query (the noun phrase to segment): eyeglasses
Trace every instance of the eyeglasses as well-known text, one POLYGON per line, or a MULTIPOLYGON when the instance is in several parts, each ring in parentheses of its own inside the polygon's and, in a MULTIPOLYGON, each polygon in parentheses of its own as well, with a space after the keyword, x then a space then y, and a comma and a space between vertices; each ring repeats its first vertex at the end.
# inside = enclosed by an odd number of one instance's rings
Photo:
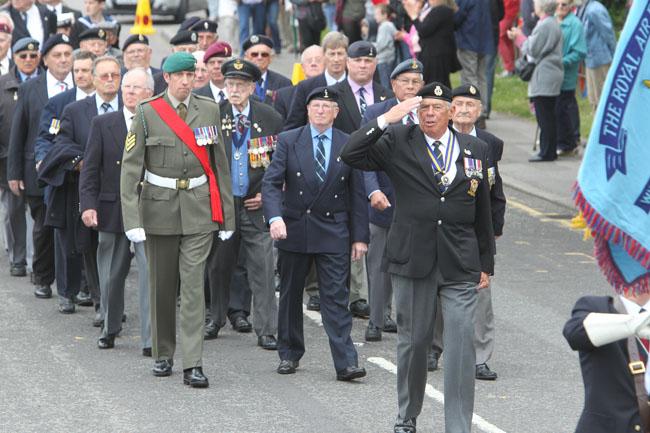
POLYGON ((101 81, 108 81, 113 79, 117 79, 116 80, 120 78, 120 73, 105 73, 98 76, 101 81))
POLYGON ((270 55, 270 53, 266 52, 250 52, 249 55, 254 58, 260 57, 264 58, 268 58, 270 55))
POLYGON ((401 78, 394 80, 401 84, 403 85, 407 85, 418 86, 423 83, 423 81, 419 79, 410 79, 401 78))
POLYGON ((22 54, 18 54, 18 56, 19 58, 24 60, 28 58, 29 57, 30 59, 34 59, 38 58, 38 54, 36 53, 20 53, 22 54))

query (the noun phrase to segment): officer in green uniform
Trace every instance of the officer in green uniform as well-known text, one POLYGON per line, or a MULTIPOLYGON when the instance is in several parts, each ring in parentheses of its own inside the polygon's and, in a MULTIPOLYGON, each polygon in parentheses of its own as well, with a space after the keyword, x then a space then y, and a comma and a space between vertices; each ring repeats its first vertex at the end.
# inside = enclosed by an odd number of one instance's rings
POLYGON ((191 93, 194 78, 195 60, 191 54, 180 52, 169 55, 162 68, 168 87, 164 93, 143 101, 138 107, 125 143, 121 177, 121 197, 125 234, 133 242, 145 242, 149 271, 151 306, 152 350, 155 361, 153 372, 154 376, 170 376, 172 371, 175 342, 176 293, 180 283, 181 300, 180 311, 180 337, 182 342, 183 382, 193 387, 208 387, 208 380, 202 372, 202 361, 204 322, 204 305, 203 278, 206 259, 211 248, 214 231, 218 231, 221 239, 228 239, 235 229, 234 211, 229 166, 221 133, 219 106, 214 101, 191 93))

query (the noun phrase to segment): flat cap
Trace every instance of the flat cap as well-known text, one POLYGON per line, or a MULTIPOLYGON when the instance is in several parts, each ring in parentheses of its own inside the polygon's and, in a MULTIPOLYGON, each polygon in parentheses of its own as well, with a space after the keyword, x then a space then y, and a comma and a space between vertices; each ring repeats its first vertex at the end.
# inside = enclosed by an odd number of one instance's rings
POLYGON ((480 93, 477 87, 471 84, 464 84, 466 85, 461 85, 453 89, 452 94, 452 98, 459 97, 466 97, 476 99, 480 101, 481 100, 480 93))
POLYGON ((203 19, 198 21, 191 26, 190 30, 197 32, 205 32, 216 33, 218 27, 217 23, 211 20, 203 19))
POLYGON ((236 58, 224 63, 221 68, 222 73, 225 78, 239 78, 256 82, 260 80, 261 76, 261 72, 257 66, 251 62, 240 58, 236 58))
POLYGON ((31 51, 39 49, 39 43, 36 39, 29 37, 24 37, 15 42, 12 47, 12 51, 14 54, 22 51, 29 50, 31 51))
POLYGON ((309 93, 306 99, 305 103, 309 105, 309 102, 315 99, 319 100, 323 100, 337 102, 338 100, 338 93, 333 89, 329 87, 317 87, 309 93))
POLYGON ((349 45, 347 54, 349 58, 369 57, 374 58, 377 54, 377 50, 371 42, 363 41, 357 41, 349 45))
POLYGON ((394 79, 401 74, 406 73, 418 73, 423 74, 423 66, 421 62, 415 59, 410 59, 402 62, 397 65, 392 72, 390 76, 390 80, 394 79))
POLYGON ((208 47, 203 58, 203 61, 206 62, 213 57, 231 57, 233 53, 232 47, 226 42, 222 41, 216 41, 208 47))
POLYGON ((41 48, 41 52, 42 56, 46 56, 49 51, 55 46, 61 44, 72 46, 70 39, 67 35, 63 34, 53 34, 45 41, 41 48))
POLYGON ((128 36, 124 43, 122 47, 122 51, 126 51, 126 50, 130 45, 135 44, 143 44, 148 46, 149 44, 149 40, 147 36, 146 35, 138 34, 135 34, 128 36))
POLYGON ((184 71, 195 71, 196 65, 196 59, 192 54, 184 52, 176 52, 167 57, 162 67, 163 72, 170 73, 174 73, 184 71))
POLYGON ((196 33, 192 31, 186 30, 179 30, 170 40, 170 44, 175 46, 178 45, 183 45, 196 44, 198 40, 196 33))
POLYGON ((441 83, 437 82, 433 82, 426 85, 417 93, 417 96, 421 96, 423 98, 428 98, 444 100, 444 101, 451 102, 452 98, 452 94, 451 89, 445 85, 441 83))
POLYGON ((0 23, 0 33, 12 33, 11 28, 5 23, 0 23))
POLYGON ((92 27, 94 28, 89 28, 84 31, 79 35, 78 39, 80 42, 86 40, 97 39, 106 40, 106 32, 104 29, 97 27, 92 27))
POLYGON ((191 16, 193 17, 189 17, 182 22, 179 27, 179 31, 182 30, 190 30, 192 26, 202 19, 201 18, 196 16, 191 16))
POLYGON ((263 44, 267 46, 272 49, 274 48, 273 40, 264 35, 252 35, 244 42, 242 47, 244 52, 254 45, 263 44))

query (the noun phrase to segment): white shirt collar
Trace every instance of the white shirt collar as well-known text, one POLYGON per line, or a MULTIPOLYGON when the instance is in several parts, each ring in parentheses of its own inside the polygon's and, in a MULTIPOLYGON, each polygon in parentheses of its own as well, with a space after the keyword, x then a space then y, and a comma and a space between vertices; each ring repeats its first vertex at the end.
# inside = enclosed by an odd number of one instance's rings
MULTIPOLYGON (((58 86, 59 80, 53 76, 49 70, 46 73, 46 81, 48 94, 48 98, 55 96, 62 92, 58 86)), ((62 82, 67 83, 67 88, 69 89, 73 88, 74 84, 73 79, 71 71, 62 82)))
POLYGON ((436 140, 436 139, 425 134, 424 135, 426 140, 428 144, 433 145, 434 141, 439 141, 442 143, 440 147, 442 152, 444 148, 445 150, 446 148, 448 140, 449 142, 451 132, 450 131, 447 127, 442 137, 436 140))
POLYGON ((232 105, 233 117, 236 118, 238 114, 242 114, 248 117, 249 117, 250 113, 250 101, 248 101, 247 104, 244 109, 240 112, 240 111, 236 109, 234 105, 232 105))
POLYGON ((347 78, 347 74, 345 73, 338 79, 334 78, 326 69, 324 73, 327 85, 330 86, 338 83, 345 80, 347 78))
POLYGON ((268 74, 268 70, 261 75, 261 79, 264 84, 266 84, 266 82, 268 74))
POLYGON ((118 98, 117 94, 111 101, 105 101, 97 94, 95 94, 95 98, 97 109, 98 114, 102 114, 104 113, 100 111, 101 109, 101 105, 105 102, 109 103, 113 109, 113 113, 119 110, 118 98))
POLYGON ((634 302, 628 299, 623 296, 619 296, 629 315, 638 315, 642 307, 646 311, 650 312, 650 301, 644 305, 641 306, 634 302))
POLYGON ((227 92, 225 88, 220 88, 217 86, 210 80, 209 83, 211 90, 216 102, 221 102, 218 99, 219 92, 221 91, 224 93, 226 100, 228 97, 227 92))
MULTIPOLYGON (((474 137, 477 137, 476 127, 474 125, 468 135, 470 135, 474 137)), ((458 128, 457 129, 455 125, 453 125, 453 129, 458 132, 460 132, 458 128)))
POLYGON ((78 101, 94 95, 94 90, 89 93, 84 92, 81 88, 77 87, 76 86, 76 91, 75 100, 78 101))

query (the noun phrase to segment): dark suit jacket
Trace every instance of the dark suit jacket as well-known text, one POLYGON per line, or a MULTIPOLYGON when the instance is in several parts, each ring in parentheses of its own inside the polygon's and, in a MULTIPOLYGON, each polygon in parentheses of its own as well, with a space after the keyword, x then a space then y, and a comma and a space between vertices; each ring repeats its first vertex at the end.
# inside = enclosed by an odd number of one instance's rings
MULTIPOLYGON (((55 13, 48 10, 46 6, 36 2, 35 4, 39 11, 43 33, 43 43, 53 34, 56 33, 57 25, 57 18, 55 13)), ((9 13, 14 23, 14 28, 12 34, 12 40, 14 43, 20 39, 26 37, 31 37, 26 25, 21 16, 20 12, 13 8, 8 1, 7 5, 0 9, 9 13)))
POLYGON ((506 204, 506 200, 503 188, 503 184, 498 167, 498 163, 501 159, 503 151, 503 141, 492 134, 480 128, 476 128, 477 137, 488 144, 489 156, 490 161, 489 166, 494 172, 494 183, 491 187, 490 191, 492 215, 493 228, 495 236, 501 236, 503 232, 506 204))
MULTIPOLYGON (((278 134, 281 130, 283 119, 273 108, 264 103, 250 99, 250 106, 249 119, 251 123, 250 134, 250 139, 278 134), (259 132, 254 126, 255 123, 259 126, 259 132)), ((254 168, 250 167, 250 159, 248 159, 249 164, 248 167, 249 187, 245 199, 251 198, 262 191, 262 181, 265 171, 264 167, 254 168)), ((247 211, 250 218, 259 229, 263 230, 267 228, 264 218, 263 209, 259 209, 254 211, 247 211)), ((225 119, 230 118, 229 123, 233 123, 233 116, 232 105, 228 101, 220 104, 221 122, 222 125, 226 123, 225 119)), ((232 156, 232 131, 223 130, 223 135, 224 143, 229 164, 231 162, 232 156)))
POLYGON ((325 182, 320 185, 315 173, 315 162, 310 128, 309 125, 281 133, 272 163, 265 174, 262 187, 264 211, 267 221, 273 217, 282 216, 287 228, 287 238, 277 242, 277 247, 288 251, 311 254, 316 253, 350 253, 351 242, 369 242, 369 229, 366 196, 361 172, 342 162, 339 155, 348 138, 347 134, 333 128, 331 153, 325 182))
POLYGON ((277 91, 275 100, 273 105, 276 111, 282 116, 283 120, 287 118, 290 108, 292 100, 296 90, 296 86, 289 86, 281 89, 277 91))
POLYGON ((154 85, 154 95, 157 95, 164 92, 167 88, 167 84, 163 77, 163 73, 164 72, 160 71, 154 74, 153 73, 154 85))
MULTIPOLYGON (((9 136, 8 132, 10 131, 18 94, 18 89, 21 83, 17 76, 16 68, 14 64, 5 75, 0 76, 0 130, 4 132, 0 136, 0 158, 7 158, 9 143, 9 136)), ((0 170, 3 174, 6 173, 6 163, 5 167, 1 167, 0 170)))
POLYGON ((42 196, 44 191, 38 186, 35 165, 34 145, 37 138, 42 109, 46 104, 48 100, 46 73, 42 73, 37 77, 22 84, 18 90, 18 102, 15 108, 10 137, 7 167, 7 180, 23 180, 25 184, 25 195, 42 196))
POLYGON ((319 87, 324 87, 328 85, 324 73, 315 77, 301 81, 297 86, 291 101, 288 116, 283 130, 286 131, 300 127, 305 126, 308 121, 305 101, 310 92, 319 87))
POLYGON ((585 405, 576 429, 576 433, 599 433, 632 432, 636 431, 634 426, 641 424, 633 378, 628 367, 630 361, 625 339, 596 348, 590 341, 583 324, 584 320, 589 313, 618 313, 613 304, 613 299, 608 296, 586 296, 579 299, 574 306, 571 317, 564 326, 563 334, 573 350, 578 351, 585 390, 585 405))
MULTIPOLYGON (((339 112, 334 122, 334 127, 346 133, 351 134, 359 128, 361 120, 361 115, 355 97, 347 80, 345 80, 332 87, 338 91, 338 98, 339 112)), ((385 88, 376 82, 372 82, 374 98, 374 103, 380 103, 393 96, 392 91, 385 88)))
MULTIPOLYGON (((372 191, 380 190, 387 198, 391 204, 391 207, 387 208, 383 211, 376 210, 369 205, 369 221, 372 223, 381 227, 388 228, 392 221, 395 203, 393 186, 385 172, 381 171, 368 171, 364 173, 364 178, 367 197, 372 191)), ((393 97, 382 102, 376 103, 368 107, 361 121, 362 126, 375 119, 389 110, 397 103, 397 99, 393 97)))
POLYGON ((50 132, 50 128, 53 119, 61 120, 64 108, 69 104, 76 101, 76 87, 63 92, 49 99, 42 111, 39 126, 38 136, 35 143, 35 160, 40 161, 44 159, 52 145, 56 136, 50 132))
POLYGON ((269 92, 273 92, 286 87, 292 86, 292 81, 280 74, 269 69, 267 70, 266 83, 266 87, 267 93, 263 102, 272 106, 274 102, 274 97, 269 92))
POLYGON ((118 233, 124 233, 122 218, 120 194, 120 185, 121 163, 127 130, 123 112, 119 111, 95 117, 91 123, 89 136, 84 155, 84 163, 80 175, 79 188, 80 210, 83 214, 84 210, 93 209, 98 212, 98 230, 103 232, 118 233))
POLYGON ((437 268, 446 281, 465 282, 479 282, 481 271, 492 274, 494 266, 494 239, 492 227, 487 170, 488 151, 486 144, 473 137, 454 132, 461 152, 456 162, 457 175, 443 195, 438 188, 426 149, 426 140, 419 126, 391 125, 383 132, 373 120, 352 135, 341 154, 342 159, 353 167, 364 170, 384 170, 389 177, 395 189, 395 212, 388 236, 383 266, 384 271, 411 278, 424 278, 437 268), (462 158, 469 156, 482 161, 483 174, 474 197, 469 194, 471 179, 466 176, 462 158))

